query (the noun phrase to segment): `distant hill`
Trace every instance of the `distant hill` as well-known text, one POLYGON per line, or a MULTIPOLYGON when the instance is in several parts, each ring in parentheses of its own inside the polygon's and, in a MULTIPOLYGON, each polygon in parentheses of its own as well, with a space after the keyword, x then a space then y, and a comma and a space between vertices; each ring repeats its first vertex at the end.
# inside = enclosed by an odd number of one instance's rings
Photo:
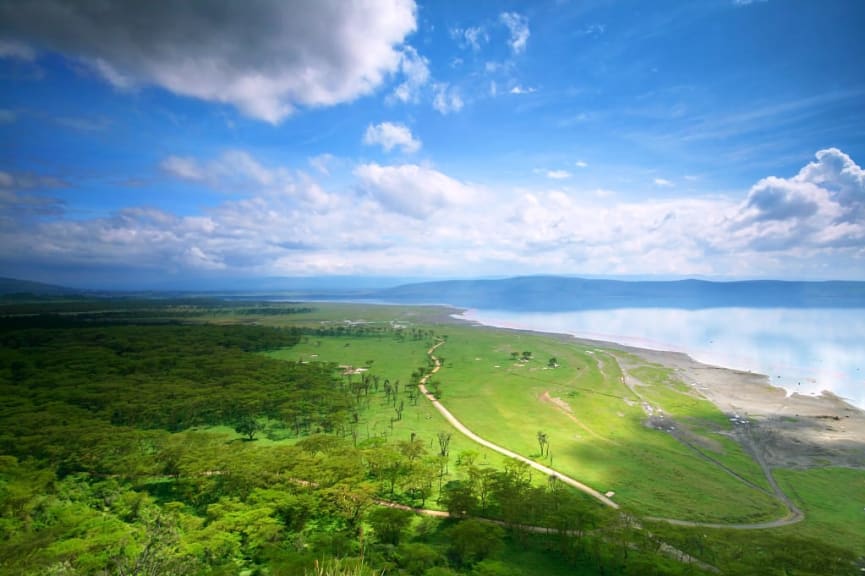
POLYGON ((620 281, 551 276, 528 276, 497 280, 471 280, 443 281, 409 284, 375 292, 375 298, 400 303, 435 303, 474 308, 525 311, 551 311, 656 307, 690 309, 729 307, 769 308, 774 307, 797 308, 865 308, 865 282, 829 281, 823 282, 753 281, 717 282, 697 280, 665 281, 620 281))
POLYGON ((54 296, 80 294, 82 291, 71 288, 37 282, 8 278, 0 277, 0 296, 19 295, 44 296, 54 296))

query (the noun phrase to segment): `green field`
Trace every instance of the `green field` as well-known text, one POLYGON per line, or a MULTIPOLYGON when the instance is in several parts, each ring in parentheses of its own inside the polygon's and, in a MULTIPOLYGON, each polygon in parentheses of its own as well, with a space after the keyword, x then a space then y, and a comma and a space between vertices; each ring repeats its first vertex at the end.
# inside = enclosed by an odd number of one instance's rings
MULTIPOLYGON (((645 427, 646 415, 638 399, 621 381, 621 372, 612 354, 550 337, 459 326, 447 326, 448 341, 439 351, 446 361, 440 374, 442 401, 465 425, 484 438, 547 464, 604 492, 615 491, 615 499, 640 514, 704 521, 751 522, 783 516, 784 508, 772 497, 749 486, 703 458, 665 432, 645 427), (537 432, 547 433, 551 455, 540 458, 537 432), (511 353, 532 352, 531 360, 513 359, 511 353), (726 494, 722 504, 713 494, 726 494), (550 367, 550 358, 556 359, 557 367, 550 367)), ((727 420, 707 402, 669 388, 646 386, 646 391, 656 389, 652 402, 670 408, 669 413, 690 417, 692 425, 714 426, 727 420)), ((714 444, 714 452, 725 464, 759 480, 759 470, 733 442, 714 444)))
MULTIPOLYGON (((404 386, 409 383, 415 370, 428 365, 427 351, 431 342, 426 339, 397 341, 392 336, 374 337, 347 337, 305 336, 295 348, 267 353, 271 357, 286 360, 332 362, 344 366, 368 368, 366 374, 404 386)), ((406 399, 402 420, 395 420, 395 409, 381 392, 374 394, 360 415, 358 443, 375 437, 404 440, 414 434, 425 443, 429 454, 438 451, 437 435, 440 431, 452 433, 450 449, 455 457, 466 450, 478 453, 478 463, 501 467, 504 457, 471 441, 457 433, 437 411, 420 395, 414 404, 406 399)), ((362 375, 357 374, 343 377, 358 380, 362 375)))

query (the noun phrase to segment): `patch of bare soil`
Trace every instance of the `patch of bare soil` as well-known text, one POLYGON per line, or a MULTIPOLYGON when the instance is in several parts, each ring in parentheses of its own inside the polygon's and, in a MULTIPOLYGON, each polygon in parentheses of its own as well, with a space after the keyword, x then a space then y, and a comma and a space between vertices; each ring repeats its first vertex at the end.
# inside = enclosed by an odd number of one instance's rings
POLYGON ((545 391, 538 398, 543 402, 550 403, 563 413, 583 430, 596 439, 606 442, 615 444, 615 442, 597 433, 576 417, 573 412, 569 404, 561 398, 550 396, 549 391, 545 391))

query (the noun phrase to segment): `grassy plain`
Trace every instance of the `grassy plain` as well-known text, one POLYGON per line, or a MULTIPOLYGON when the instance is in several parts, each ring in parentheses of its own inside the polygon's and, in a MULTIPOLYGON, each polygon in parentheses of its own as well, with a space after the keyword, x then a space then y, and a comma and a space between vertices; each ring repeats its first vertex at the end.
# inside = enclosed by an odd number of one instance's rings
MULTIPOLYGON (((697 396, 662 367, 645 363, 632 370, 642 383, 634 394, 624 383, 617 353, 552 336, 448 323, 434 326, 435 334, 448 337, 438 353, 444 360, 443 369, 432 379, 440 382, 441 400, 465 425, 481 436, 581 480, 598 490, 615 492, 614 499, 638 514, 710 522, 756 522, 779 518, 786 510, 771 494, 759 466, 727 435, 731 423, 711 403, 697 396), (687 446, 668 431, 647 427, 644 401, 661 408, 675 426, 684 427, 692 441, 687 446), (547 434, 549 453, 541 456, 537 432, 547 434), (529 360, 522 359, 524 351, 532 353, 529 360)), ((425 365, 429 339, 397 341, 391 337, 308 336, 291 350, 269 353, 273 357, 294 360, 315 360, 368 368, 368 373, 406 384, 417 367, 425 365)), ((402 421, 391 422, 393 410, 382 397, 374 399, 361 417, 361 439, 378 435, 402 439, 416 433, 434 453, 436 433, 447 430, 452 432, 452 455, 468 449, 479 453, 481 460, 497 466, 502 457, 460 436, 422 397, 405 411, 402 421)), ((316 303, 313 312, 255 319, 263 323, 326 327, 361 323, 429 330, 432 322, 446 317, 446 309, 316 303)), ((626 359, 633 366, 636 357, 626 359)))
MULTIPOLYGON (((393 384, 398 381, 402 391, 412 378, 412 371, 428 365, 427 351, 430 346, 429 338, 397 340, 392 336, 370 337, 309 335, 302 338, 300 343, 289 349, 267 353, 271 357, 284 360, 333 362, 339 365, 366 368, 368 377, 378 376, 382 385, 386 378, 393 384)), ((395 420, 395 410, 380 389, 378 393, 371 393, 370 401, 360 413, 358 443, 378 437, 390 440, 408 440, 414 435, 425 443, 428 455, 439 451, 437 436, 440 432, 451 433, 449 449, 451 460, 445 482, 457 475, 456 459, 463 452, 477 453, 476 464, 503 468, 505 457, 460 435, 428 401, 419 394, 414 404, 401 392, 401 397, 405 404, 401 420, 395 420)), ((356 381, 362 377, 359 373, 350 377, 356 381)), ((363 313, 364 318, 375 317, 363 313)), ((435 508, 433 498, 430 503, 435 508)))
POLYGON ((783 528, 782 530, 853 550, 865 557, 865 470, 842 468, 817 468, 804 470, 783 469, 774 471, 774 475, 781 488, 801 507, 805 514, 805 519, 799 526, 783 528))
MULTIPOLYGON (((440 351, 447 358, 441 375, 444 405, 478 434, 587 482, 598 490, 616 492, 615 499, 640 514, 702 521, 751 522, 781 517, 785 510, 773 497, 746 484, 674 438, 671 433, 645 426, 647 415, 638 396, 623 384, 620 366, 611 352, 547 336, 470 327, 448 327, 449 341, 440 351), (541 431, 548 435, 551 456, 541 457, 536 434, 541 431), (511 353, 532 352, 531 360, 513 359, 511 353), (550 367, 550 359, 555 358, 558 367, 550 367)), ((638 391, 666 412, 690 420, 691 424, 712 428, 729 423, 710 403, 694 398, 689 391, 647 384, 638 391)), ((712 447, 730 468, 741 468, 743 473, 756 477, 755 465, 733 446, 720 444, 712 447), (724 449, 734 451, 728 457, 724 449)))
MULTIPOLYGON (((787 511, 773 496, 760 467, 734 438, 733 429, 737 424, 675 376, 667 367, 649 363, 632 354, 549 335, 493 329, 444 321, 447 312, 398 307, 316 304, 314 313, 261 319, 269 323, 319 327, 359 321, 433 330, 448 340, 437 352, 444 364, 434 379, 440 382, 441 402, 474 432, 494 442, 562 471, 600 490, 615 492, 614 499, 638 515, 727 523, 759 522, 783 517, 787 511), (644 403, 663 410, 664 417, 678 432, 648 426, 644 403), (549 454, 541 457, 537 434, 540 430, 548 436, 549 454), (623 369, 627 371, 630 387, 625 383, 623 369)), ((865 511, 865 471, 846 469, 773 471, 779 484, 805 512, 806 519, 798 524, 769 530, 751 531, 654 526, 675 546, 723 566, 737 566, 745 554, 765 553, 767 560, 776 559, 774 549, 789 538, 802 543, 802 554, 808 555, 808 542, 817 541, 865 555, 865 511)), ((310 336, 290 351, 272 353, 277 357, 331 361, 365 367, 384 377, 408 381, 414 369, 425 364, 428 342, 397 342, 391 339, 310 336)), ((372 431, 388 430, 396 439, 414 432, 428 440, 441 430, 451 430, 454 454, 464 450, 479 452, 491 466, 500 466, 500 457, 458 435, 423 398, 389 431, 389 407, 373 403, 364 416, 372 431)))

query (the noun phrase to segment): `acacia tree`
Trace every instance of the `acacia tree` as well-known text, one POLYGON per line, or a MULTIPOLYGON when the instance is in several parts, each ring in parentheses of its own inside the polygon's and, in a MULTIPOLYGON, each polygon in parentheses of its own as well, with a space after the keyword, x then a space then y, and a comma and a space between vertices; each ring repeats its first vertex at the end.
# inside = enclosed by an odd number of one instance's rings
POLYGON ((540 455, 544 457, 545 449, 548 450, 548 444, 549 446, 547 434, 542 431, 538 431, 537 438, 540 450, 540 455))
POLYGON ((450 530, 451 553, 458 565, 470 566, 497 551, 502 545, 504 531, 500 526, 487 524, 475 519, 469 519, 462 521, 450 530))
POLYGON ((440 450, 439 455, 446 458, 449 454, 449 444, 451 437, 451 433, 442 431, 437 433, 437 437, 439 445, 440 450))
POLYGON ((245 435, 249 441, 252 441, 257 433, 262 427, 256 420, 256 419, 250 416, 246 416, 237 423, 234 430, 239 434, 245 435))
POLYGON ((367 515, 367 519, 370 523, 375 531, 380 541, 394 545, 398 545, 403 533, 410 523, 412 519, 412 514, 407 511, 399 509, 387 507, 380 507, 373 510, 367 515))

